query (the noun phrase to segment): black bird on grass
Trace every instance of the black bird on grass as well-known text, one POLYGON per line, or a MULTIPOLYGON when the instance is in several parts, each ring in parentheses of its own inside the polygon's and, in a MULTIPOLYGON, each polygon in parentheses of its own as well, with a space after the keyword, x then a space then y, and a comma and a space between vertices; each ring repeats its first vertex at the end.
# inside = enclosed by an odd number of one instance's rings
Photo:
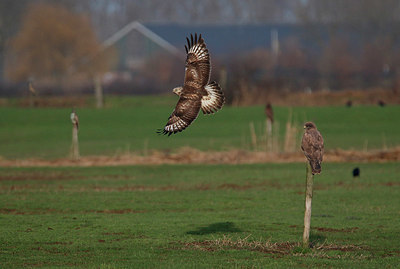
POLYGON ((360 170, 357 166, 356 168, 354 168, 352 172, 353 174, 353 178, 359 177, 360 175, 360 170))

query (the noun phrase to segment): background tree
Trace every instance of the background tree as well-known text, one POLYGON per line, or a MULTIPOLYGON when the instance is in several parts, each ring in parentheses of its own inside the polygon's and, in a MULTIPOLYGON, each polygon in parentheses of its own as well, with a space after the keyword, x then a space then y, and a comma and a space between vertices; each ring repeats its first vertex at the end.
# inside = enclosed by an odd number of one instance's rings
POLYGON ((77 14, 70 11, 64 7, 57 5, 52 5, 39 3, 30 6, 26 14, 23 19, 21 29, 18 33, 10 42, 9 57, 6 68, 6 75, 10 80, 17 81, 25 81, 32 77, 37 81, 55 83, 61 85, 72 76, 78 76, 87 79, 107 70, 110 61, 106 53, 100 53, 101 49, 101 44, 97 39, 89 20, 86 16, 77 14))
POLYGON ((28 0, 21 0, 17 1, 11 0, 2 0, 0 3, 0 82, 3 78, 4 58, 7 39, 15 33, 20 25, 19 18, 24 10, 28 0))
POLYGON ((321 88, 326 89, 334 88, 336 89, 341 87, 345 88, 347 86, 351 85, 352 81, 359 69, 359 66, 357 60, 354 56, 355 53, 351 52, 349 44, 346 39, 336 38, 332 38, 327 45, 323 50, 321 57, 319 61, 319 67, 321 75, 321 88))

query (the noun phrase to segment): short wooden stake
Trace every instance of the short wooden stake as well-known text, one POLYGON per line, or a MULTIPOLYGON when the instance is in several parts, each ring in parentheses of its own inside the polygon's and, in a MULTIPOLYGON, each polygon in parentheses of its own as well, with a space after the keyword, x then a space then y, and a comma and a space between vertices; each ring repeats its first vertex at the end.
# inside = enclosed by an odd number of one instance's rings
POLYGON ((309 248, 310 247, 309 240, 310 230, 311 216, 312 206, 313 186, 313 176, 311 167, 308 161, 307 163, 306 176, 306 185, 305 206, 304 224, 303 241, 303 247, 305 247, 309 248))
POLYGON ((72 159, 75 160, 79 160, 80 154, 79 156, 79 151, 78 134, 78 127, 77 125, 73 125, 72 134, 72 159))
POLYGON ((257 150, 257 138, 255 130, 254 123, 252 122, 250 122, 249 125, 251 136, 252 143, 254 150, 257 150))
POLYGON ((103 95, 103 91, 101 82, 101 78, 100 75, 96 75, 94 78, 95 97, 96 99, 96 108, 103 108, 104 102, 103 95))
POLYGON ((270 119, 268 118, 266 121, 266 134, 267 146, 267 150, 268 152, 272 152, 272 147, 273 143, 272 138, 272 123, 270 119))

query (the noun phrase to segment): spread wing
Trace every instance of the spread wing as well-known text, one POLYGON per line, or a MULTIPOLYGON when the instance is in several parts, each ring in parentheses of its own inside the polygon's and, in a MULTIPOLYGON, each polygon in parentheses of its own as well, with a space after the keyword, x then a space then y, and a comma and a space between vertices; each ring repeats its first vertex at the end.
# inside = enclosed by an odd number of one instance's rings
POLYGON ((167 134, 169 136, 172 134, 183 131, 186 128, 197 118, 201 105, 201 100, 198 98, 186 98, 185 96, 181 96, 174 110, 170 116, 166 125, 163 130, 159 130, 158 133, 167 134))
POLYGON ((204 114, 211 114, 216 112, 221 109, 224 104, 225 100, 224 94, 223 93, 219 85, 214 81, 207 85, 206 85, 204 89, 206 90, 207 94, 202 97, 201 102, 201 108, 204 114))
POLYGON ((185 47, 187 54, 185 69, 184 85, 193 87, 197 89, 201 89, 207 85, 209 81, 211 69, 210 61, 210 57, 205 43, 200 33, 199 38, 196 33, 195 36, 191 35, 191 38, 186 38, 188 43, 185 47))

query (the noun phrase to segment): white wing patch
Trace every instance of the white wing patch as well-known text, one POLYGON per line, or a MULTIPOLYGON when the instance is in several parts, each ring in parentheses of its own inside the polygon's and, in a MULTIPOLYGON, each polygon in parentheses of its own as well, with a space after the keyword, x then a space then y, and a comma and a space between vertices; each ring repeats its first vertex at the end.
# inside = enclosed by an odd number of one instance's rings
POLYGON ((209 54, 208 55, 208 50, 205 45, 204 43, 198 43, 196 44, 190 48, 188 53, 192 53, 196 55, 196 56, 199 61, 202 60, 208 60, 209 54))
POLYGON ((223 93, 219 85, 214 81, 209 84, 205 86, 205 90, 207 91, 208 95, 202 97, 201 104, 201 108, 204 114, 212 114, 216 112, 221 109, 225 101, 225 98, 223 93))
POLYGON ((159 131, 159 133, 168 134, 168 136, 169 136, 178 132, 180 132, 187 128, 197 117, 192 121, 188 123, 181 118, 175 115, 171 115, 170 121, 171 119, 172 121, 173 122, 167 125, 166 125, 162 131, 159 131))
POLYGON ((181 131, 187 127, 188 125, 185 121, 179 118, 180 119, 176 122, 175 122, 172 124, 165 126, 164 130, 171 133, 175 133, 181 131))
POLYGON ((198 38, 196 33, 193 40, 193 38, 192 34, 190 41, 187 37, 187 47, 185 44, 185 48, 188 55, 189 54, 191 53, 195 55, 197 59, 195 60, 199 61, 204 60, 208 61, 209 59, 209 55, 208 50, 200 33, 199 37, 198 38))

